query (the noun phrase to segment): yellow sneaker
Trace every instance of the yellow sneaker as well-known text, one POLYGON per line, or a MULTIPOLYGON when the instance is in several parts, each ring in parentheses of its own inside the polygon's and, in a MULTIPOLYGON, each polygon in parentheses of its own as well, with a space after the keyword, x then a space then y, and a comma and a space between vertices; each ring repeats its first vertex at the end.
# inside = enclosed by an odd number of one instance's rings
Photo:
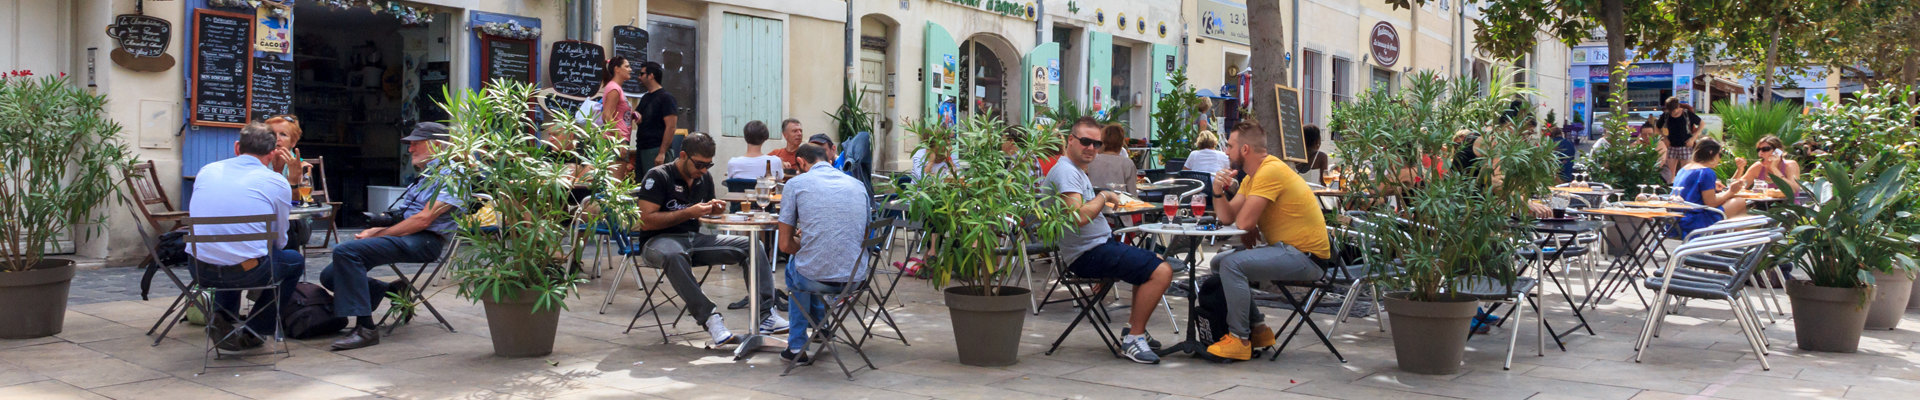
POLYGON ((1224 359, 1244 361, 1250 359, 1252 355, 1252 348, 1249 342, 1230 333, 1223 335, 1217 342, 1209 346, 1207 350, 1209 354, 1224 359))
POLYGON ((1276 337, 1274 332, 1267 326, 1263 324, 1253 327, 1250 339, 1252 348, 1266 348, 1276 346, 1276 337))

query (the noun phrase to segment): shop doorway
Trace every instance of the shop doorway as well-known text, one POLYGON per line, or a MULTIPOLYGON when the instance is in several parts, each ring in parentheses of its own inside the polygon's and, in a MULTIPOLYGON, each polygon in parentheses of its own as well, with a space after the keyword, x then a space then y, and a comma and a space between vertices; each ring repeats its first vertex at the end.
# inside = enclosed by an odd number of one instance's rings
POLYGON ((366 221, 362 211, 386 209, 390 204, 370 204, 369 194, 379 187, 404 188, 404 178, 414 172, 400 139, 416 122, 445 120, 446 112, 438 105, 451 76, 448 28, 454 18, 449 14, 436 14, 431 23, 408 25, 389 15, 368 13, 364 8, 339 10, 318 5, 295 7, 293 49, 295 98, 293 112, 304 132, 297 147, 303 158, 325 157, 323 167, 331 200, 344 203, 339 213, 342 226, 360 226, 366 221))
POLYGON ((1007 61, 1019 59, 1018 55, 1005 40, 991 35, 981 34, 969 38, 961 43, 959 62, 961 68, 962 100, 959 105, 959 111, 966 116, 981 115, 1007 122, 1013 122, 1006 107, 1007 61))

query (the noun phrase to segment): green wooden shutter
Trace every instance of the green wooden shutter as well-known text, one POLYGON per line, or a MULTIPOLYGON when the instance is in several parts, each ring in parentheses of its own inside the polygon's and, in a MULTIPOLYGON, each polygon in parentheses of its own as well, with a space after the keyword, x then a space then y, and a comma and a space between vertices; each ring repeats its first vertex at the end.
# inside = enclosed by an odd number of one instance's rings
POLYGON ((951 34, 943 27, 936 23, 928 22, 925 29, 924 59, 922 64, 923 86, 923 118, 939 118, 941 103, 948 101, 957 102, 958 73, 952 69, 958 68, 958 47, 951 34), (948 84, 944 82, 943 76, 954 76, 955 82, 948 84))
POLYGON ((1023 71, 1016 72, 1024 76, 1021 81, 1027 83, 1017 93, 1021 93, 1026 117, 1025 123, 1032 123, 1040 113, 1040 107, 1054 107, 1060 104, 1058 80, 1051 80, 1051 76, 1058 73, 1058 65, 1060 58, 1060 47, 1058 43, 1042 43, 1027 54, 1023 71), (1034 95, 1036 87, 1044 87, 1045 103, 1037 102, 1034 95))
MULTIPOLYGON (((1177 51, 1174 46, 1161 44, 1153 44, 1149 66, 1153 84, 1151 90, 1152 94, 1146 103, 1144 112, 1152 116, 1157 110, 1157 103, 1160 98, 1176 89, 1171 86, 1169 68, 1183 68, 1184 64, 1178 60, 1177 51)), ((1148 128, 1150 137, 1158 136, 1157 127, 1149 121, 1148 128)))
POLYGON ((727 136, 740 136, 741 130, 748 121, 758 120, 771 126, 783 119, 784 71, 784 33, 781 21, 735 14, 725 14, 723 22, 723 59, 731 61, 722 63, 722 121, 717 130, 727 136))
MULTIPOLYGON (((753 106, 753 119, 774 126, 784 118, 784 83, 783 74, 786 64, 784 60, 784 32, 781 20, 761 18, 753 18, 757 34, 754 39, 754 55, 749 59, 753 61, 756 100, 753 106)), ((744 127, 744 122, 739 127, 744 127)))
POLYGON ((1112 35, 1104 33, 1090 32, 1088 47, 1086 53, 1088 58, 1085 100, 1080 102, 1081 106, 1099 113, 1114 108, 1116 95, 1110 93, 1113 68, 1113 50, 1112 35))

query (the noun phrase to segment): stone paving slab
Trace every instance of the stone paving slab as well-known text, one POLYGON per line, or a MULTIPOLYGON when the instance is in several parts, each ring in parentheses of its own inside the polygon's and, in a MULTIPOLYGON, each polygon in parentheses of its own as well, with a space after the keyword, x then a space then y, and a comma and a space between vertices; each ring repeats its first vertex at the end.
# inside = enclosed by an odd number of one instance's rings
MULTIPOLYGON (((1633 361, 1633 345, 1645 311, 1628 293, 1585 313, 1597 334, 1577 333, 1566 338, 1567 352, 1549 346, 1544 356, 1535 354, 1533 324, 1510 324, 1471 339, 1463 372, 1435 377, 1398 371, 1390 333, 1381 332, 1371 318, 1353 318, 1340 325, 1332 340, 1349 362, 1339 363, 1311 336, 1299 337, 1278 360, 1221 364, 1175 355, 1159 365, 1140 365, 1113 356, 1090 331, 1078 330, 1052 356, 1044 353, 1077 312, 1069 304, 1056 304, 1026 319, 1017 365, 990 368, 959 365, 943 297, 921 279, 902 280, 891 310, 911 346, 876 337, 866 348, 878 370, 861 371, 849 382, 828 359, 781 377, 782 362, 770 353, 735 362, 727 351, 707 349, 696 322, 664 329, 676 335, 663 344, 657 328, 622 333, 640 302, 631 276, 619 285, 620 297, 602 314, 597 310, 611 280, 605 277, 584 285, 578 297, 568 299, 554 355, 513 360, 493 356, 483 308, 438 281, 430 290, 433 302, 458 330, 451 333, 424 314, 371 348, 337 353, 326 348, 334 337, 286 342, 293 357, 278 359, 276 368, 238 369, 198 375, 207 339, 199 326, 180 325, 157 345, 145 332, 172 299, 171 283, 157 282, 154 299, 140 301, 136 291, 115 290, 138 283, 137 268, 108 268, 79 272, 64 333, 50 338, 0 341, 0 399, 486 399, 974 399, 1610 399, 1910 398, 1920 387, 1920 312, 1909 313, 1902 329, 1866 332, 1861 352, 1853 354, 1814 353, 1795 349, 1791 319, 1767 324, 1772 371, 1761 370, 1724 306, 1698 302, 1676 315, 1640 362, 1633 361), (1513 369, 1502 369, 1512 328, 1520 328, 1513 369)), ((714 273, 707 290, 716 301, 730 301, 744 294, 738 273, 714 273)), ((1547 317, 1556 327, 1573 325, 1571 311, 1556 293, 1546 301, 1547 317)), ((1162 310, 1147 328, 1164 343, 1180 340, 1162 310)), ((331 260, 322 255, 308 258, 309 281, 331 260)), ((738 331, 748 323, 739 311, 723 311, 738 331)), ((663 320, 679 315, 679 307, 664 307, 663 320)), ((1269 317, 1284 317, 1285 310, 1267 310, 1269 317)), ((1324 328, 1332 315, 1315 315, 1324 328)), ((1114 318, 1124 320, 1129 310, 1116 310, 1114 318)))

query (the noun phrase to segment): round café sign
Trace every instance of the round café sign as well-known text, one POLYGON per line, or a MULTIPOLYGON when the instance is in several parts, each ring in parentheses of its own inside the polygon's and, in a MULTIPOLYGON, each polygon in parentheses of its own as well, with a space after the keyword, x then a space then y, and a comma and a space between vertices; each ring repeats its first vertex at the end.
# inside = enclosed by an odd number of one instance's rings
POLYGON ((1400 51, 1400 37, 1393 25, 1385 21, 1380 21, 1372 28, 1369 35, 1371 52, 1374 59, 1383 66, 1391 67, 1396 64, 1400 51))

